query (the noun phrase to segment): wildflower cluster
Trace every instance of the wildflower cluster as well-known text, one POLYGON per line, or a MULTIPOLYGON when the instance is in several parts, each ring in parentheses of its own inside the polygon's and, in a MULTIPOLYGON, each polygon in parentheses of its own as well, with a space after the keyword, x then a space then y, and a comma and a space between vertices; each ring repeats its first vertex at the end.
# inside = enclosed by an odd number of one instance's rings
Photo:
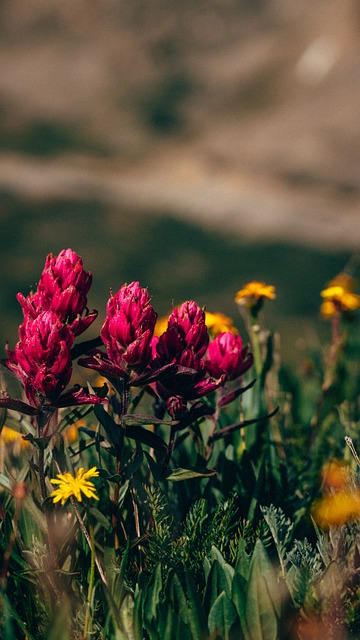
POLYGON ((0 630, 4 637, 36 637, 43 640, 62 629, 67 637, 172 638, 174 632, 198 640, 265 637, 303 640, 308 632, 329 629, 330 637, 352 638, 360 629, 358 549, 360 514, 359 477, 342 448, 345 440, 359 468, 360 461, 351 437, 358 438, 360 373, 354 362, 358 346, 351 332, 357 321, 346 322, 360 306, 353 279, 341 273, 322 292, 322 315, 331 319, 331 343, 307 369, 298 386, 282 365, 277 341, 265 323, 264 304, 276 298, 275 285, 254 281, 246 283, 235 296, 249 339, 249 345, 229 317, 203 309, 193 300, 186 300, 158 320, 149 291, 137 281, 126 283, 109 296, 98 337, 76 343, 98 316, 86 306, 93 278, 78 255, 69 249, 47 257, 36 291, 16 296, 24 316, 15 348, 7 347, 3 368, 15 376, 22 387, 23 398, 13 398, 3 389, 0 398, 0 544, 2 563, 0 574, 0 630), (75 363, 105 380, 106 384, 70 387, 75 363))
MULTIPOLYGON (((87 329, 97 317, 97 311, 89 312, 86 306, 87 302, 86 296, 92 283, 92 275, 83 269, 82 259, 70 249, 62 251, 57 257, 48 255, 36 292, 26 297, 19 292, 17 298, 22 307, 24 320, 19 329, 19 340, 13 350, 6 346, 7 356, 3 363, 11 370, 22 383, 26 397, 30 405, 40 410, 45 406, 67 406, 71 403, 75 404, 99 402, 98 398, 81 392, 77 386, 64 396, 60 396, 69 383, 72 373, 72 357, 71 350, 75 337, 87 329)), ((6 406, 6 399, 2 399, 2 406, 6 406)))

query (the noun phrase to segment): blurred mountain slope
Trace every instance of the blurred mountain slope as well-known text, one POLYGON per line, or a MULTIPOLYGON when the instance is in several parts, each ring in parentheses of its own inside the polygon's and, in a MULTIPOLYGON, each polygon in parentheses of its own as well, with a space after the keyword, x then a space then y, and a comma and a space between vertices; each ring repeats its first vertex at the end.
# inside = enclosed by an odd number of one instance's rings
POLYGON ((359 10, 357 0, 307 0, 187 1, 103 0, 98 3, 38 0, 14 0, 1 2, 0 91, 1 128, 0 186, 39 200, 67 190, 80 199, 90 190, 98 197, 120 205, 187 216, 195 222, 212 224, 253 240, 278 239, 353 249, 359 245, 360 161, 358 116, 360 105, 360 65, 359 10))

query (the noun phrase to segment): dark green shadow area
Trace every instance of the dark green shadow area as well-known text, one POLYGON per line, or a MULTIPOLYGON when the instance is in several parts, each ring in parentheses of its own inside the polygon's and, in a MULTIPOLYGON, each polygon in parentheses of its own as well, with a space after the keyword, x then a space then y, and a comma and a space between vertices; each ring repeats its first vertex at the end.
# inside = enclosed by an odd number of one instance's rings
POLYGON ((293 357, 292 344, 294 340, 321 330, 327 331, 327 325, 319 319, 320 291, 328 281, 344 268, 350 257, 348 252, 327 252, 295 245, 281 244, 249 244, 199 227, 166 214, 155 216, 149 213, 113 207, 94 201, 57 200, 42 202, 24 201, 8 192, 1 194, 0 223, 0 246, 2 270, 0 336, 3 345, 7 339, 12 346, 17 338, 17 328, 22 319, 20 308, 15 297, 18 290, 26 294, 37 284, 47 253, 58 253, 61 249, 70 247, 83 257, 85 268, 93 272, 94 282, 89 297, 89 307, 99 309, 99 318, 93 332, 100 331, 110 287, 114 292, 125 282, 137 280, 151 292, 154 307, 160 315, 165 314, 173 305, 192 298, 212 311, 221 311, 231 316, 243 333, 243 325, 234 301, 235 292, 249 280, 258 279, 274 284, 277 289, 277 300, 266 305, 267 324, 273 329, 281 329, 285 354, 293 357))

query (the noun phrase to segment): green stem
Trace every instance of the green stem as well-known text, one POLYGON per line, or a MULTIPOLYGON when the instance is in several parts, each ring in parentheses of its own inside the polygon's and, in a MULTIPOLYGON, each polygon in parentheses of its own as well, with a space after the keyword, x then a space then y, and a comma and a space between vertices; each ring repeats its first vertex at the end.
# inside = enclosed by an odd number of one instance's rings
MULTIPOLYGON (((84 627, 84 639, 86 639, 88 632, 89 625, 91 621, 91 606, 92 594, 94 586, 95 568, 95 562, 96 556, 95 551, 95 547, 94 530, 91 524, 89 529, 90 533, 90 539, 91 559, 90 572, 88 588, 87 601, 87 606, 84 627)), ((90 630, 91 633, 91 627, 90 630)))
MULTIPOLYGON (((51 573, 54 571, 57 565, 57 557, 56 550, 53 539, 53 523, 52 516, 45 507, 45 514, 47 526, 47 537, 50 560, 51 573)), ((39 480, 42 503, 47 499, 47 492, 45 478, 45 463, 44 450, 40 449, 38 456, 39 480)), ((38 416, 38 439, 42 438, 48 417, 46 413, 40 412, 38 416)), ((55 583, 55 576, 52 577, 55 583)))
MULTIPOLYGON (((116 464, 115 471, 116 475, 120 475, 121 469, 121 460, 123 448, 125 428, 124 419, 128 409, 130 397, 130 386, 128 378, 122 381, 122 389, 117 389, 120 399, 120 408, 121 414, 119 415, 119 419, 121 432, 116 453, 116 464)), ((115 537, 115 547, 119 547, 118 532, 120 520, 119 517, 118 505, 120 488, 120 483, 117 483, 114 488, 112 524, 115 537)))
MULTIPOLYGON (((74 496, 70 496, 70 500, 73 508, 81 530, 91 550, 92 549, 92 545, 90 536, 87 530, 84 522, 81 516, 76 503, 74 496)), ((94 550, 95 560, 94 560, 103 584, 107 586, 107 581, 103 570, 94 550)))
POLYGON ((254 360, 254 364, 256 375, 259 378, 261 374, 263 365, 261 353, 260 338, 260 326, 258 323, 257 318, 251 318, 251 327, 252 345, 254 360))

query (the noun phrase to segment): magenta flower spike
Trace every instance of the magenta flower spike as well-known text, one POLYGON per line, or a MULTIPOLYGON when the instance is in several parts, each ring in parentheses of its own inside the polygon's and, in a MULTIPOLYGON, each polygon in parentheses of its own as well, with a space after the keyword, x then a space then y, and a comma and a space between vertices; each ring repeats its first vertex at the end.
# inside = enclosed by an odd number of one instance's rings
POLYGON ((19 329, 19 340, 14 350, 6 349, 8 357, 5 361, 6 366, 16 375, 23 385, 28 400, 31 406, 39 408, 47 402, 54 402, 69 383, 72 371, 71 348, 74 341, 73 333, 67 325, 63 325, 57 314, 50 310, 41 312, 36 318, 27 317, 19 329))
POLYGON ((211 375, 218 377, 225 374, 227 379, 232 380, 239 377, 249 369, 253 362, 252 354, 248 353, 247 347, 243 348, 242 341, 240 335, 235 335, 231 332, 223 332, 216 337, 210 342, 205 360, 205 364, 211 375))
POLYGON ((78 335, 87 329, 97 317, 97 311, 89 312, 87 308, 87 295, 92 283, 92 273, 84 271, 82 259, 71 249, 60 251, 59 256, 48 255, 45 264, 36 292, 26 297, 19 292, 17 298, 23 309, 24 314, 34 318, 40 313, 49 309, 55 312, 63 322, 69 325, 74 335, 78 335))
POLYGON ((107 357, 112 364, 119 368, 120 374, 127 375, 132 369, 137 373, 143 372, 151 357, 153 334, 157 316, 150 302, 150 298, 147 289, 141 287, 138 281, 128 285, 124 284, 117 293, 111 296, 107 304, 107 314, 100 334, 106 349, 107 357))
POLYGON ((166 402, 169 413, 172 417, 177 418, 184 413, 186 402, 198 399, 210 393, 219 387, 225 381, 225 375, 220 375, 217 380, 209 376, 203 360, 209 341, 208 333, 205 321, 205 312, 193 301, 189 301, 182 304, 178 309, 174 309, 169 318, 167 329, 153 345, 153 351, 157 354, 153 360, 153 366, 163 366, 172 361, 178 365, 176 372, 172 373, 155 383, 154 389, 161 398, 166 402))

